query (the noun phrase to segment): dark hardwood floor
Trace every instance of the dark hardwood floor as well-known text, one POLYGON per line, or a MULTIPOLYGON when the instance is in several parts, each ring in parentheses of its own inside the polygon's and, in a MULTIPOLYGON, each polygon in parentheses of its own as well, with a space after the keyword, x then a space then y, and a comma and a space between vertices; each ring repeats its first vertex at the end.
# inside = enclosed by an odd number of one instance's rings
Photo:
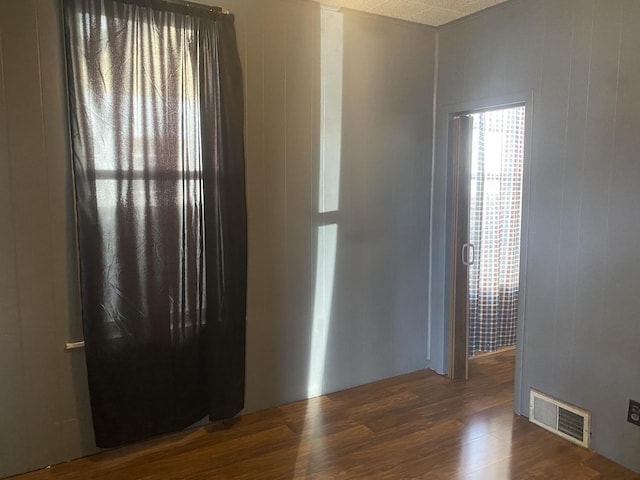
POLYGON ((317 398, 243 416, 228 429, 213 425, 110 451, 18 477, 13 480, 156 479, 170 480, 231 479, 289 479, 298 478, 327 479, 491 479, 608 479, 623 480, 640 479, 638 475, 588 450, 578 447, 512 414, 514 355, 513 351, 472 360, 470 367, 470 381, 454 382, 428 371, 421 371, 317 398))

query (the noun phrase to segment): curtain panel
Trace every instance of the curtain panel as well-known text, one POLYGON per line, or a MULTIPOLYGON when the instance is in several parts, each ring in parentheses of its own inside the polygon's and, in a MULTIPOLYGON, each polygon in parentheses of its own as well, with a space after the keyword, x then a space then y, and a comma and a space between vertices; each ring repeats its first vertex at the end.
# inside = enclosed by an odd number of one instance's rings
POLYGON ((474 114, 473 150, 470 209, 471 213, 470 239, 476 250, 477 261, 469 267, 469 356, 479 351, 495 351, 502 346, 516 345, 518 306, 520 243, 524 146, 525 107, 515 107, 507 109, 474 114))
POLYGON ((111 447, 184 428, 207 416, 212 420, 232 417, 243 408, 244 400, 247 245, 244 167, 242 78, 232 16, 195 6, 178 5, 155 0, 63 0, 80 271, 80 279, 86 360, 96 442, 99 447, 111 447))

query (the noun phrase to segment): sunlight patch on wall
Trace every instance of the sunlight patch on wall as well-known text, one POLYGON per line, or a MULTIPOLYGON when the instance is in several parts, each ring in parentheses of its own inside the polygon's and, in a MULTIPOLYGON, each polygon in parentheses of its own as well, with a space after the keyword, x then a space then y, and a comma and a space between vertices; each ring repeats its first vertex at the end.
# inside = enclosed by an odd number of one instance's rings
POLYGON ((328 335, 331 317, 332 298, 333 294, 337 237, 337 224, 318 227, 318 252, 316 270, 316 280, 310 360, 307 397, 313 397, 322 394, 328 335))
POLYGON ((341 153, 342 116, 343 51, 344 31, 343 14, 331 8, 320 8, 321 45, 321 73, 320 71, 321 105, 318 211, 322 219, 318 231, 315 290, 312 333, 307 386, 307 397, 320 396, 323 392, 328 337, 330 329, 336 255, 338 225, 334 223, 325 225, 325 214, 339 210, 341 153))
POLYGON ((343 45, 344 29, 342 13, 322 8, 321 13, 321 107, 320 142, 319 200, 319 213, 331 212, 339 209, 340 170, 341 154, 343 78, 343 45))

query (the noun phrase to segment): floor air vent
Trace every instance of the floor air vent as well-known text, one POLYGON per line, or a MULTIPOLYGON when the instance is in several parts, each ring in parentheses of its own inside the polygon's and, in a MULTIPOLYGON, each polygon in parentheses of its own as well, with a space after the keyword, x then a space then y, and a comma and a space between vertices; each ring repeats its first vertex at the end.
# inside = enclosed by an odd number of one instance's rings
POLYGON ((530 421, 568 440, 578 444, 584 447, 588 447, 589 442, 590 420, 590 416, 589 412, 565 403, 541 393, 535 390, 531 389, 530 396, 530 421))

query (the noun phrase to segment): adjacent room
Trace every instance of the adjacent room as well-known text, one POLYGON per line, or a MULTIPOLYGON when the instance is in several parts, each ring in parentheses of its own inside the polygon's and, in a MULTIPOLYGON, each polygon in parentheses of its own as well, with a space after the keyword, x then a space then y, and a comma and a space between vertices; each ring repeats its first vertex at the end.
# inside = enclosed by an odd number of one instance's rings
POLYGON ((0 479, 156 479, 424 478, 433 479, 640 479, 640 263, 636 248, 640 236, 640 115, 640 1, 631 0, 0 0, 0 479))

